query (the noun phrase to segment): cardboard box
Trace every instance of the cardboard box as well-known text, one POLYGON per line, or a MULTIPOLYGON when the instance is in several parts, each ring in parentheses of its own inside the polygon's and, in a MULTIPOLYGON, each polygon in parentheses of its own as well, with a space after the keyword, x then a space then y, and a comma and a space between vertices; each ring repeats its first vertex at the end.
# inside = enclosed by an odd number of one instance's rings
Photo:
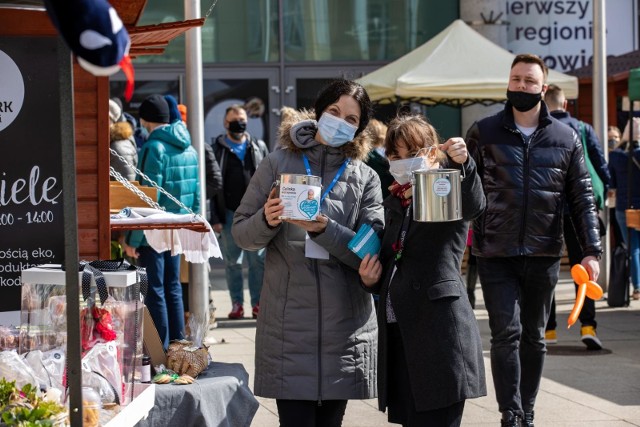
POLYGON ((143 346, 144 348, 144 353, 148 355, 151 359, 152 366, 162 365, 166 366, 167 362, 166 358, 166 354, 164 350, 162 341, 160 338, 152 318, 146 306, 144 308, 143 346))

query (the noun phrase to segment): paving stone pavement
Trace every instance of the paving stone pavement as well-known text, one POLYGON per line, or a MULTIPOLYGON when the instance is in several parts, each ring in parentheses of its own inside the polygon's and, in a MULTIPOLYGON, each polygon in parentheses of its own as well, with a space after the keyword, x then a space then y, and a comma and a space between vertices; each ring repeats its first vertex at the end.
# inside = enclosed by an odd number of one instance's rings
MULTIPOLYGON (((580 340, 580 325, 576 324, 570 329, 558 327, 558 344, 549 345, 543 376, 536 404, 535 427, 607 427, 640 426, 640 301, 632 301, 630 307, 611 309, 604 300, 597 302, 598 337, 603 341, 604 350, 588 352, 580 340)), ((251 389, 253 385, 255 332, 256 321, 249 318, 231 321, 226 318, 231 306, 221 261, 211 260, 211 293, 216 309, 217 328, 210 328, 207 338, 212 344, 212 354, 215 361, 242 363, 249 374, 251 389)), ((491 378, 488 318, 479 284, 476 291, 478 302, 475 312, 483 339, 488 396, 466 401, 462 425, 475 427, 498 426, 500 417, 491 378)), ((343 423, 344 427, 365 427, 390 426, 384 413, 378 412, 376 399, 359 401, 349 401, 343 423)), ((574 288, 567 273, 563 273, 556 290, 558 323, 563 326, 575 300, 574 288)), ((260 405, 251 427, 278 427, 278 421, 275 400, 258 397, 260 405)), ((245 301, 249 301, 249 294, 245 283, 245 301)), ((250 313, 250 306, 246 304, 244 313, 250 313)))

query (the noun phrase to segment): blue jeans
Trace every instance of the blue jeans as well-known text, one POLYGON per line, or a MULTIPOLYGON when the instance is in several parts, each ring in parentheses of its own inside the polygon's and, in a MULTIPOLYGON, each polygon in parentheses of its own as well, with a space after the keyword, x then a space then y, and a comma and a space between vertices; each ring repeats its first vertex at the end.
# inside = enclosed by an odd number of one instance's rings
POLYGON ((227 284, 229 290, 232 303, 244 303, 242 266, 243 262, 243 255, 246 255, 248 263, 248 284, 252 307, 259 303, 263 280, 265 250, 264 248, 257 251, 246 251, 237 246, 231 234, 231 229, 233 221, 234 211, 226 210, 226 219, 221 234, 221 249, 225 264, 225 272, 227 284))
POLYGON ((479 274, 491 331, 491 368, 500 412, 511 410, 514 414, 522 416, 524 411, 529 412, 533 410, 542 374, 546 349, 544 338, 545 325, 549 314, 552 297, 559 276, 560 258, 552 257, 522 257, 490 258, 477 257, 479 274))
POLYGON ((625 211, 616 209, 615 213, 617 221, 621 230, 623 239, 628 248, 631 257, 630 268, 631 281, 633 285, 634 290, 640 290, 640 231, 633 228, 629 229, 631 233, 630 238, 630 244, 628 241, 625 211))
POLYGON ((146 268, 149 286, 145 300, 147 306, 163 344, 165 351, 168 347, 169 341, 184 338, 184 331, 185 327, 182 288, 180 281, 180 255, 171 256, 171 250, 159 253, 149 246, 142 246, 137 249, 140 255, 138 259, 140 265, 146 268))

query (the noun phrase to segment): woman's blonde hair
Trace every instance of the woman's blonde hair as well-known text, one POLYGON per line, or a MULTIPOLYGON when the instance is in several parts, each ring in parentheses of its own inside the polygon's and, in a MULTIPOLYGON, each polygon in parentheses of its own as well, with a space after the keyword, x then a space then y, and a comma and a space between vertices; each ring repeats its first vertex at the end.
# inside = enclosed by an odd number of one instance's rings
MULTIPOLYGON (((437 147, 441 143, 441 139, 436 130, 422 115, 416 114, 409 114, 396 117, 389 123, 385 141, 385 152, 387 156, 398 155, 398 145, 399 141, 403 141, 409 153, 413 155, 417 154, 421 149, 433 146, 437 147)), ((446 155, 439 150, 435 150, 436 160, 440 163, 446 159, 446 155)))
POLYGON ((368 128, 371 134, 373 141, 373 147, 380 147, 384 145, 385 137, 379 135, 386 135, 387 130, 387 126, 382 122, 376 119, 371 119, 369 123, 368 128))

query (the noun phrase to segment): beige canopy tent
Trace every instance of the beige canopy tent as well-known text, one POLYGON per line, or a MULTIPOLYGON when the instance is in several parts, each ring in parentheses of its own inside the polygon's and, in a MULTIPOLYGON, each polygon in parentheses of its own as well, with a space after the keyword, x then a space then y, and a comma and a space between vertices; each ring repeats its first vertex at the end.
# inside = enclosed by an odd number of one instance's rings
MULTIPOLYGON (((487 105, 505 101, 510 67, 515 55, 488 40, 461 20, 457 20, 426 43, 393 62, 357 80, 366 88, 371 100, 383 103, 405 100, 434 105, 439 104, 458 106, 464 106, 478 103, 487 105)), ((576 77, 549 70, 548 82, 562 87, 568 99, 578 98, 578 81, 576 77)))

